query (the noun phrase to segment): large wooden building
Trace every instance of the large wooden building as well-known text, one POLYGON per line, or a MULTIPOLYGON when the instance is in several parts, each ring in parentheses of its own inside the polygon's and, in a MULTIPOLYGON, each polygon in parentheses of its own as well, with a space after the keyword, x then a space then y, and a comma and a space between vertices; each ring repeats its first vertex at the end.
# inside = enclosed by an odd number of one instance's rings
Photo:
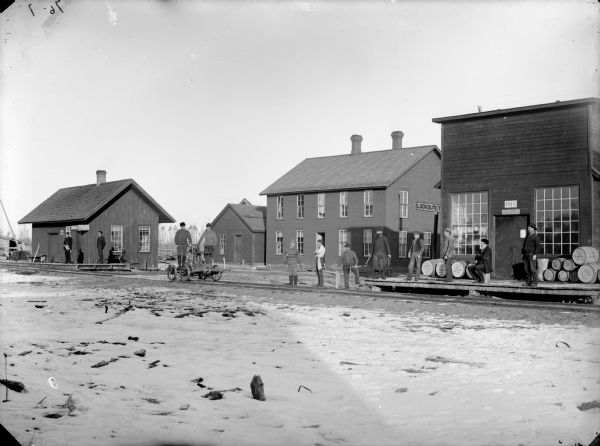
POLYGON ((106 241, 105 260, 111 246, 116 251, 126 250, 127 259, 143 268, 156 268, 158 264, 158 223, 174 223, 174 219, 145 191, 132 179, 106 182, 106 171, 98 170, 96 183, 60 189, 20 220, 20 224, 32 223, 32 250, 38 252, 38 256, 45 256, 48 262, 64 262, 65 258, 63 244, 66 232, 70 232, 73 239, 73 246, 71 260, 75 262, 80 248, 84 254, 84 263, 95 263, 97 259, 96 239, 98 231, 102 231, 106 241))
POLYGON ((224 260, 237 264, 256 264, 265 265, 265 226, 266 210, 265 206, 255 206, 245 199, 238 204, 228 203, 212 223, 212 227, 219 237, 219 246, 213 256, 216 262, 224 260))
POLYGON ((356 135, 351 136, 352 148, 349 154, 305 159, 260 193, 267 196, 266 243, 266 263, 271 264, 282 264, 282 255, 292 239, 303 253, 305 263, 312 263, 317 239, 323 239, 327 248, 326 261, 329 265, 336 262, 344 242, 349 242, 358 256, 361 264, 365 263, 369 255, 376 230, 381 228, 389 240, 392 252, 392 266, 405 266, 408 262, 406 257, 413 230, 424 231, 427 257, 432 253, 431 241, 436 239, 435 216, 439 208, 440 190, 434 187, 440 180, 441 156, 438 146, 402 147, 403 132, 392 132, 392 150, 362 152, 362 136, 356 135))
POLYGON ((442 144, 442 198, 443 220, 448 223, 458 241, 458 258, 473 258, 474 250, 481 238, 488 238, 494 253, 494 269, 496 276, 510 276, 512 261, 512 250, 520 246, 528 223, 533 222, 539 229, 538 234, 546 257, 569 256, 577 246, 600 246, 600 99, 590 98, 578 100, 552 103, 463 115, 436 118, 432 121, 441 124, 442 144))

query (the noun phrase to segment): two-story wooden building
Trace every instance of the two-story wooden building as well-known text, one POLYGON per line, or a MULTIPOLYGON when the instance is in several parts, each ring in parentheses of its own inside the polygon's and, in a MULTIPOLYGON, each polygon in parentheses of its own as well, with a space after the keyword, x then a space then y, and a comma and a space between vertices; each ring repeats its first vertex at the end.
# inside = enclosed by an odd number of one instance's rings
POLYGON ((577 246, 600 246, 600 98, 583 99, 438 118, 432 121, 441 124, 442 140, 442 200, 443 220, 448 223, 458 241, 457 256, 471 258, 481 238, 489 238, 494 254, 494 269, 497 276, 510 277, 512 250, 518 248, 524 236, 527 224, 532 221, 538 228, 544 257, 569 256, 577 246))
POLYGON ((267 196, 266 243, 266 263, 271 264, 282 263, 282 255, 292 239, 305 256, 304 263, 312 263, 317 239, 323 239, 327 248, 326 261, 329 265, 336 262, 344 242, 349 242, 359 257, 359 262, 364 263, 368 258, 376 230, 381 228, 389 239, 393 255, 392 266, 407 265, 406 257, 412 232, 418 230, 424 233, 427 246, 426 255, 431 254, 431 241, 437 239, 434 225, 435 213, 439 208, 440 191, 434 187, 440 180, 441 156, 438 146, 402 147, 403 132, 392 132, 392 150, 362 152, 362 137, 356 134, 351 137, 352 146, 350 154, 305 159, 260 193, 267 196))
POLYGON ((104 259, 108 257, 108 250, 112 247, 116 251, 126 250, 128 261, 136 263, 142 268, 156 268, 158 264, 158 223, 174 223, 174 219, 145 191, 132 179, 106 182, 106 171, 98 170, 96 183, 60 189, 20 220, 19 224, 32 223, 32 250, 38 252, 38 256, 45 255, 48 262, 65 262, 63 243, 66 233, 70 232, 73 239, 73 246, 71 260, 76 261, 79 250, 83 251, 85 263, 95 263, 97 259, 96 239, 98 231, 102 231, 106 241, 104 259))

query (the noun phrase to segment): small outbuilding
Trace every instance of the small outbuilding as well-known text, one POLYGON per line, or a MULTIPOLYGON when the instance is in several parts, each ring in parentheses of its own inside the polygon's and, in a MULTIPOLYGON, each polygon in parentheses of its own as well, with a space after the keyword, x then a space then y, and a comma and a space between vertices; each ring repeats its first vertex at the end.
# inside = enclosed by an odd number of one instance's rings
POLYGON ((229 203, 225 207, 212 222, 212 227, 219 237, 219 246, 213 256, 216 261, 222 261, 224 257, 226 262, 265 265, 265 232, 266 206, 254 206, 244 198, 239 204, 229 203))
POLYGON ((76 262, 80 249, 83 253, 83 263, 96 263, 98 257, 96 245, 98 231, 102 231, 106 241, 104 259, 108 257, 108 252, 111 247, 119 254, 125 249, 128 261, 142 268, 156 268, 158 264, 158 224, 163 223, 175 223, 174 218, 168 213, 143 189, 132 179, 128 179, 106 182, 106 170, 97 170, 97 183, 60 189, 20 220, 19 224, 32 224, 32 249, 39 256, 46 256, 47 262, 65 262, 63 244, 66 233, 70 233, 73 240, 71 260, 76 262))

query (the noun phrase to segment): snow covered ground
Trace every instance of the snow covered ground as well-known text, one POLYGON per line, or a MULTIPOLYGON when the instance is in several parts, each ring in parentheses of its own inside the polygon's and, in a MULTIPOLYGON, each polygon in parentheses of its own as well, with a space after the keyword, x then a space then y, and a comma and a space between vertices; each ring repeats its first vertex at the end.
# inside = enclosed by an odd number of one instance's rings
POLYGON ((523 310, 523 318, 501 316, 474 316, 468 306, 441 304, 391 303, 375 298, 349 298, 312 295, 296 290, 291 293, 210 287, 197 284, 150 283, 140 279, 109 279, 91 276, 29 275, 0 271, 0 345, 8 357, 8 379, 24 382, 28 393, 8 392, 9 401, 0 405, 0 422, 24 445, 145 445, 150 444, 261 445, 588 445, 600 429, 600 409, 592 402, 600 400, 600 324, 570 312, 543 323, 531 316, 535 310, 523 310), (267 401, 252 400, 249 384, 254 375, 262 376, 267 401), (220 400, 202 398, 211 390, 224 391, 220 400), (141 349, 147 352, 142 358, 133 353, 141 349), (133 308, 115 317, 131 304, 133 308))

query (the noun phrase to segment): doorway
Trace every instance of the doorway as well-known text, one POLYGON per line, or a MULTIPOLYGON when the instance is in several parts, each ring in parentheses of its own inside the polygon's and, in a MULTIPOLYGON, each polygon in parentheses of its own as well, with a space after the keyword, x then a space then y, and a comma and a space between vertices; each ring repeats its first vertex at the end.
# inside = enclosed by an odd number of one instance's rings
POLYGON ((509 278, 513 276, 513 272, 512 265, 519 262, 521 258, 521 250, 522 244, 521 231, 526 229, 528 222, 528 215, 510 215, 508 216, 495 216, 495 254, 494 275, 497 277, 509 278))
POLYGON ((238 234, 236 234, 234 240, 234 245, 233 262, 236 264, 240 264, 242 260, 242 235, 238 234))

